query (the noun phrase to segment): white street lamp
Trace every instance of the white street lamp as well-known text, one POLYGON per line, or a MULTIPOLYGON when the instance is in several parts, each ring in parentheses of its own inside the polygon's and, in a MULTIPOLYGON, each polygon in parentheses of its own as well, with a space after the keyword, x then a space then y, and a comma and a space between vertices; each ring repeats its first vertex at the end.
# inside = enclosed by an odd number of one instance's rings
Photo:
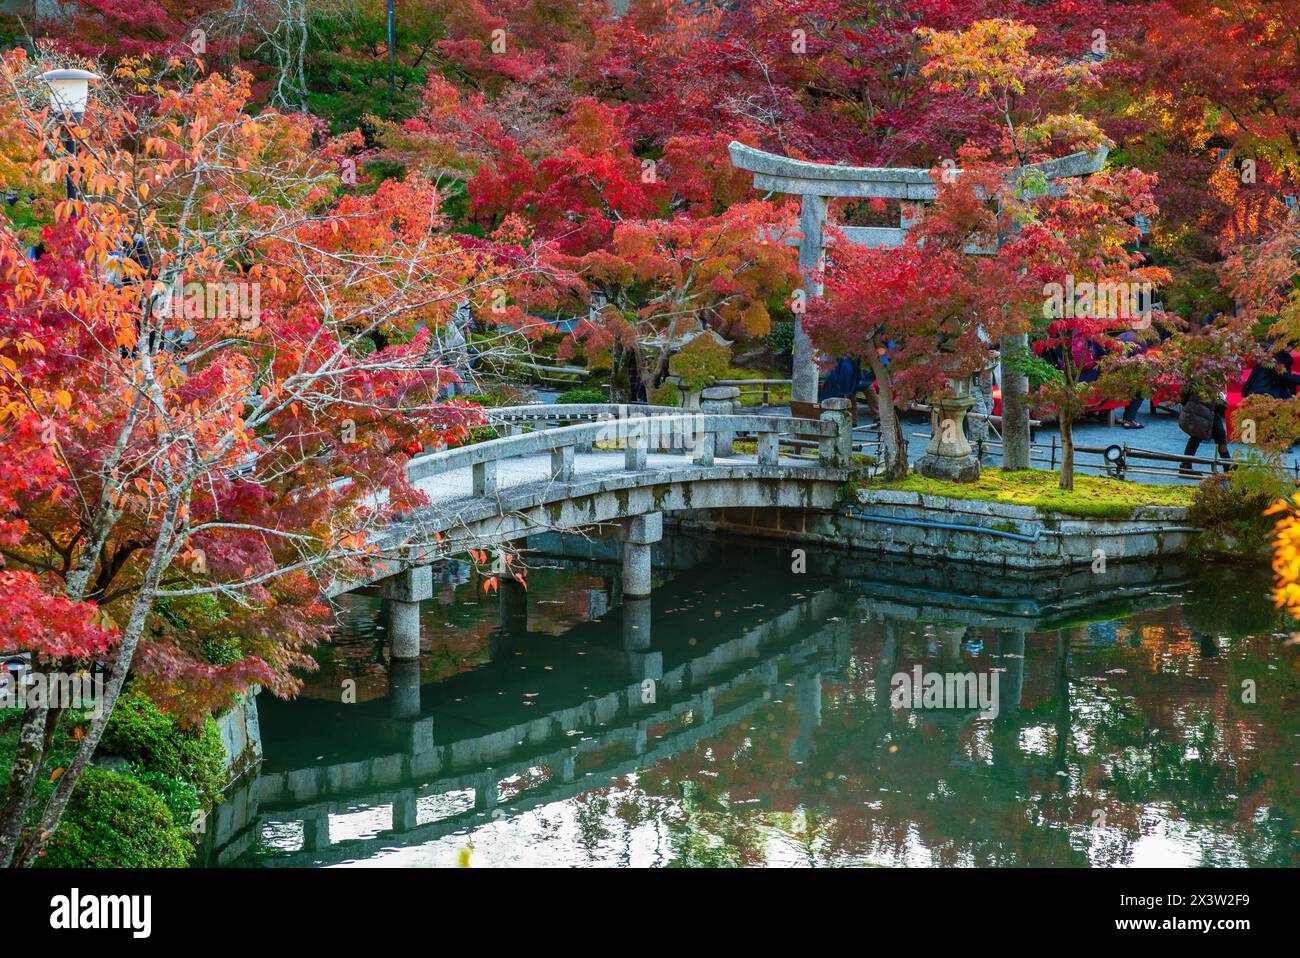
POLYGON ((55 69, 43 73, 38 77, 49 86, 52 105, 67 119, 79 122, 84 112, 89 99, 89 82, 100 80, 100 76, 92 72, 80 69, 55 69))

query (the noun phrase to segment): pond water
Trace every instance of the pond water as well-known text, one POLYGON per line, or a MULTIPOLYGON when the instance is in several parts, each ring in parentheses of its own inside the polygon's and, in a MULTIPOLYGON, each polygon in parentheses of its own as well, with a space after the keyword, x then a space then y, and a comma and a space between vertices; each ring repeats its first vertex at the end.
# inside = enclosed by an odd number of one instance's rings
POLYGON ((789 548, 677 538, 655 547, 659 584, 652 599, 623 603, 611 544, 553 537, 530 540, 528 588, 489 593, 466 567, 443 567, 441 590, 423 609, 423 651, 419 665, 388 665, 381 599, 346 597, 335 639, 295 702, 258 698, 266 759, 260 775, 227 803, 212 861, 245 865, 506 866, 840 865, 1285 866, 1300 864, 1300 656, 1269 601, 1267 571, 1199 564, 1126 565, 1034 578, 809 552, 804 573, 789 548))

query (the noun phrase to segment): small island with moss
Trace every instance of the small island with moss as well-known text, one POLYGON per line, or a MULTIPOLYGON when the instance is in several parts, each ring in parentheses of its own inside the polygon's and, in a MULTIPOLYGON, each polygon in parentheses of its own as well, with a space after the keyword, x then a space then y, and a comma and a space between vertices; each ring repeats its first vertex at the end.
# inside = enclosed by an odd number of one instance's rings
POLYGON ((1055 473, 1041 470, 1006 471, 992 467, 983 471, 976 481, 965 483, 955 483, 913 474, 901 480, 860 483, 859 488, 898 490, 958 499, 972 499, 1034 507, 1042 512, 1089 518, 1130 518, 1136 508, 1152 506, 1192 507, 1194 490, 1190 487, 1145 485, 1102 477, 1076 476, 1073 490, 1060 490, 1055 473))

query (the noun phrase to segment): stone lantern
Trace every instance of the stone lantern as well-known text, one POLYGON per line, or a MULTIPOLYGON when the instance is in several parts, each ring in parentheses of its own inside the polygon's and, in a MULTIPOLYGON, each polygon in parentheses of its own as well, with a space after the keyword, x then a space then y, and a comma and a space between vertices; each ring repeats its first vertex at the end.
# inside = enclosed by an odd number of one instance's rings
POLYGON ((964 418, 975 402, 971 389, 971 378, 949 380, 950 396, 931 401, 931 437, 925 453, 916 465, 917 472, 927 477, 960 483, 973 482, 979 478, 981 470, 979 459, 973 452, 965 435, 964 418))

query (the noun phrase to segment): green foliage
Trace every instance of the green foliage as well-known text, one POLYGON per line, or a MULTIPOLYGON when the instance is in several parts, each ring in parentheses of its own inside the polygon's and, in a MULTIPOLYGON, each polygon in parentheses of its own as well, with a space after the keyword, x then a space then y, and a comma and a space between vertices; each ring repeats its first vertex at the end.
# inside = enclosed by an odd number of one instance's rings
MULTIPOLYGON (((45 768, 50 770, 68 767, 75 756, 78 744, 72 730, 79 727, 84 729, 91 716, 69 713, 62 718, 46 753, 45 768)), ((7 780, 16 754, 23 716, 23 709, 13 708, 0 711, 0 779, 7 780)), ((55 788, 49 773, 37 777, 35 788, 36 801, 33 806, 43 808, 55 788)))
POLYGON ((1064 382, 1064 374, 1057 368, 1030 350, 1026 349, 1016 352, 1009 352, 1003 355, 1002 362, 1003 367, 1025 374, 1028 379, 1030 387, 1036 389, 1047 385, 1058 389, 1064 382))
POLYGON ((427 50, 447 34, 441 7, 428 4, 398 4, 395 8, 395 94, 389 94, 386 4, 372 0, 353 0, 340 4, 327 5, 310 12, 305 62, 305 75, 309 112, 328 119, 335 133, 358 128, 373 135, 373 117, 400 118, 413 114, 429 72, 417 63, 428 63, 427 50))
POLYGON ((372 192, 377 189, 382 182, 389 179, 404 180, 407 172, 405 165, 392 159, 380 158, 366 162, 362 168, 367 182, 363 187, 359 184, 359 190, 363 192, 372 192))
MULTIPOLYGON (((228 619, 228 612, 223 606, 220 598, 214 595, 205 595, 181 598, 161 597, 155 602, 155 609, 158 615, 177 629, 185 629, 195 626, 209 625, 228 619)), ((208 663, 221 666, 230 666, 244 657, 242 644, 238 636, 209 635, 201 638, 200 645, 205 659, 208 663)))
POLYGON ((194 821, 202 809, 197 790, 192 783, 182 778, 146 770, 128 763, 123 772, 149 788, 166 806, 174 821, 183 826, 194 821))
MULTIPOLYGON (((198 805, 209 806, 219 802, 224 781, 224 748, 215 721, 210 718, 198 729, 185 729, 142 694, 130 690, 120 698, 109 719, 99 746, 100 754, 123 756, 136 770, 192 786, 198 805)), ((163 788, 166 794, 174 796, 184 790, 168 782, 163 788)))
POLYGON ((793 348, 795 325, 793 321, 781 321, 773 324, 768 335, 764 336, 761 341, 764 345, 775 352, 788 354, 792 353, 793 348))
POLYGON ((201 642, 201 647, 204 655, 208 662, 214 665, 226 667, 234 664, 243 658, 242 646, 237 637, 204 637, 201 642))
POLYGON ((680 390, 676 383, 670 382, 664 382, 650 393, 650 404, 664 406, 680 406, 681 402, 680 390))
POLYGON ((557 404, 602 404, 606 402, 606 397, 600 390, 590 389, 572 389, 558 395, 554 401, 557 404))
POLYGON ((47 846, 46 854, 38 860, 39 867, 119 867, 123 868, 184 867, 189 863, 193 850, 165 804, 149 787, 131 777, 88 767, 79 778, 61 822, 47 846))
MULTIPOLYGON (((730 367, 722 378, 728 380, 748 380, 785 378, 780 373, 736 367, 730 367)), ((791 398, 791 385, 770 385, 768 392, 770 404, 788 404, 791 398)), ((739 400, 741 407, 762 405, 763 397, 761 391, 756 387, 742 390, 739 400)))
POLYGON ((730 349, 707 334, 702 334, 693 339, 671 358, 669 364, 670 373, 678 378, 682 389, 693 391, 698 391, 711 385, 719 379, 726 378, 731 356, 730 349))
POLYGON ((530 401, 527 389, 506 386, 498 389, 494 389, 483 393, 471 394, 457 398, 471 404, 489 408, 498 408, 525 404, 530 401))
POLYGON ((11 230, 29 244, 36 244, 40 239, 42 229, 50 222, 36 214, 30 198, 20 194, 12 205, 0 195, 0 220, 6 220, 11 230))
POLYGON ((1231 473, 1209 476, 1196 487, 1189 519, 1204 530, 1195 544, 1198 551, 1250 555, 1267 552, 1275 522, 1274 517, 1265 513, 1275 503, 1294 494, 1295 488, 1285 474, 1268 459, 1251 450, 1231 473))

